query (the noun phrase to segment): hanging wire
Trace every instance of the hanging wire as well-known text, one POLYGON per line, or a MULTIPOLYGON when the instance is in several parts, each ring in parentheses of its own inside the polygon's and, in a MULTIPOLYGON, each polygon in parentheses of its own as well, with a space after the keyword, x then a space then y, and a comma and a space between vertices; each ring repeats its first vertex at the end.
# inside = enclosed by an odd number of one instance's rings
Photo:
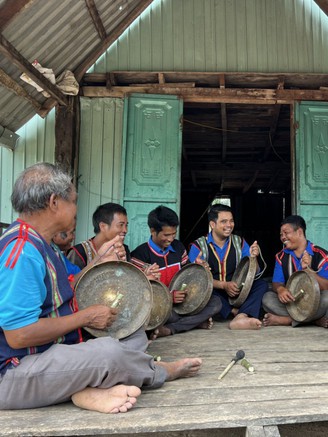
POLYGON ((184 122, 209 129, 210 129, 223 132, 228 132, 240 134, 265 135, 263 134, 268 135, 271 148, 280 161, 285 164, 288 165, 289 163, 284 160, 279 154, 276 150, 273 144, 272 140, 271 133, 263 132, 246 131, 232 130, 219 128, 195 122, 193 122, 189 120, 184 118, 184 122))
POLYGON ((213 201, 212 199, 211 201, 207 206, 204 211, 199 218, 187 235, 184 239, 183 243, 186 243, 184 242, 188 241, 189 236, 190 236, 196 227, 207 212, 213 201))

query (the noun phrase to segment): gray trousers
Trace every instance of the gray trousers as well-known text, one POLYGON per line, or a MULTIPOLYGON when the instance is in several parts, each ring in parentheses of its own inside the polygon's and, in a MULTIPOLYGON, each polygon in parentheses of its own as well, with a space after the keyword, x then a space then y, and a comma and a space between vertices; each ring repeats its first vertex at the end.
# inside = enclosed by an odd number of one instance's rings
POLYGON ((46 351, 39 354, 29 355, 22 358, 18 366, 8 369, 4 375, 0 376, 0 409, 17 409, 42 407, 69 401, 73 394, 89 386, 93 387, 108 388, 118 384, 134 385, 140 387, 144 386, 155 388, 162 386, 166 379, 167 373, 163 367, 154 365, 153 357, 145 353, 147 345, 147 336, 142 328, 134 334, 121 341, 115 340, 108 336, 94 339, 78 344, 71 345, 59 344, 53 345, 46 351))
POLYGON ((168 320, 165 324, 171 331, 172 334, 188 331, 196 327, 207 320, 214 315, 219 313, 222 307, 222 303, 220 297, 212 295, 208 303, 203 310, 198 313, 194 315, 179 315, 173 310, 168 320))
MULTIPOLYGON (((285 304, 280 302, 278 298, 278 294, 273 291, 269 291, 264 294, 262 301, 262 305, 265 311, 279 316, 290 316, 286 308, 285 304)), ((310 321, 314 321, 319 319, 325 315, 328 315, 328 290, 320 291, 320 300, 319 307, 315 315, 311 319, 310 321)), ((292 325, 295 326, 299 324, 300 322, 293 321, 292 325)))

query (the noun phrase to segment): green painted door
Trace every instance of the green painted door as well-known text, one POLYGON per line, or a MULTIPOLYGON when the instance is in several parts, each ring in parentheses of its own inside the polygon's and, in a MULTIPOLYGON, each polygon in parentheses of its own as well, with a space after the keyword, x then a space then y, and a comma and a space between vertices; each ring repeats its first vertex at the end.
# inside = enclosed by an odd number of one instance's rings
POLYGON ((328 103, 324 102, 302 102, 296 106, 295 116, 298 128, 296 132, 296 173, 295 177, 296 183, 296 213, 303 216, 307 224, 307 238, 316 244, 324 248, 328 249, 328 103))
POLYGON ((126 242, 132 251, 137 245, 149 240, 149 230, 147 224, 147 216, 150 211, 160 204, 170 207, 179 214, 180 204, 181 135, 182 131, 180 122, 183 109, 183 102, 177 96, 169 96, 136 94, 129 96, 126 114, 126 128, 124 173, 123 196, 123 203, 128 212, 129 226, 129 231, 126 238, 126 242))

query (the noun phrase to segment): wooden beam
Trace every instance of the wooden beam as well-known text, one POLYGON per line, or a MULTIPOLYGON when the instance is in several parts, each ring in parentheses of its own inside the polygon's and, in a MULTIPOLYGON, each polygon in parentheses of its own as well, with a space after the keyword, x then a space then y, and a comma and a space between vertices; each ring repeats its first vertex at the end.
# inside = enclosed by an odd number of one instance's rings
POLYGON ((117 27, 108 35, 88 57, 84 59, 84 60, 75 71, 74 75, 78 82, 80 82, 85 72, 95 63, 99 56, 103 54, 111 44, 115 42, 122 34, 132 23, 154 0, 141 0, 138 4, 117 27))
POLYGON ((39 115, 41 114, 41 104, 31 96, 29 95, 25 89, 8 75, 0 68, 0 84, 17 95, 18 96, 28 101, 39 115))
POLYGON ((328 0, 314 0, 315 2, 326 15, 328 16, 328 0))
POLYGON ((23 8, 27 8, 30 4, 32 4, 34 0, 6 0, 3 4, 0 9, 0 34, 23 8))
POLYGON ((46 91, 59 103, 66 106, 68 105, 68 100, 66 96, 53 84, 46 78, 28 61, 19 53, 16 49, 4 36, 0 34, 0 52, 5 56, 23 72, 25 72, 29 77, 46 91))
POLYGON ((254 174, 251 179, 247 182, 242 191, 244 195, 249 189, 250 189, 256 180, 259 173, 259 170, 256 170, 254 174))
POLYGON ((41 111, 40 111, 39 115, 44 118, 46 117, 46 116, 58 103, 55 99, 51 98, 48 98, 42 105, 41 111))
POLYGON ((247 104, 263 105, 274 104, 291 104, 295 101, 305 100, 322 101, 328 101, 328 90, 305 90, 283 89, 284 90, 273 89, 225 88, 226 89, 196 87, 197 88, 189 88, 173 87, 169 88, 163 87, 159 88, 151 85, 142 87, 123 86, 116 86, 109 90, 104 87, 82 87, 82 92, 85 97, 112 97, 123 98, 132 93, 178 95, 187 103, 191 102, 214 103, 224 103, 247 104))
POLYGON ((100 17, 94 0, 85 0, 86 6, 90 15, 94 25, 97 31, 101 41, 105 40, 107 36, 103 23, 100 17))
MULTIPOLYGON (((161 83, 153 83, 150 85, 151 87, 160 88, 178 88, 176 87, 182 88, 180 87, 187 88, 195 88, 196 85, 195 82, 189 82, 181 83, 183 82, 176 83, 168 82, 165 82, 161 83)), ((131 84, 133 85, 128 85, 131 87, 145 87, 145 84, 131 84)))
POLYGON ((165 79, 165 74, 160 72, 159 74, 158 72, 158 80, 159 84, 165 84, 166 80, 165 79))

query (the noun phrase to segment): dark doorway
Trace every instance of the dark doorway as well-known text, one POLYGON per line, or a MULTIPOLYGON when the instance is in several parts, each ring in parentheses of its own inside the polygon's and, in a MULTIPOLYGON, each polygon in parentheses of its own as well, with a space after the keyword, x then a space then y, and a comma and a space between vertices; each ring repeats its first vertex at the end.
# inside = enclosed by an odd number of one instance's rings
POLYGON ((279 229, 281 220, 291 213, 291 186, 290 105, 205 104, 204 103, 185 104, 183 127, 183 149, 181 179, 181 216, 180 238, 187 247, 196 238, 207 233, 207 209, 214 198, 229 198, 234 212, 235 220, 235 233, 244 236, 249 245, 256 239, 268 266, 266 276, 272 276, 275 253, 280 250, 279 229))

